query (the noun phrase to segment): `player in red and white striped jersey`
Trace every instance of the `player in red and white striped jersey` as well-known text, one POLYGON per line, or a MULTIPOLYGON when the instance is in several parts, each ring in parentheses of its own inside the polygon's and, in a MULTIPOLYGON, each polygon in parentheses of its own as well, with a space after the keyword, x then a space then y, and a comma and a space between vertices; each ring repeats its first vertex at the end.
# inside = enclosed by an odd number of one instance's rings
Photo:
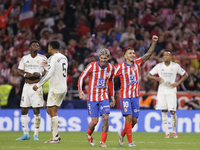
POLYGON ((132 141, 132 129, 137 122, 137 121, 139 114, 139 87, 140 69, 141 65, 148 60, 151 55, 153 54, 158 38, 155 34, 152 38, 153 42, 147 53, 142 57, 139 58, 135 60, 135 53, 134 49, 130 47, 126 49, 125 49, 124 53, 125 61, 117 66, 115 71, 114 76, 119 76, 121 84, 119 95, 120 99, 120 103, 123 116, 125 116, 125 127, 121 133, 119 130, 118 134, 120 139, 119 140, 119 145, 123 147, 123 140, 126 133, 127 135, 128 140, 129 144, 129 147, 135 147, 135 146, 132 141))
POLYGON ((99 55, 99 61, 93 62, 89 64, 81 75, 80 75, 78 83, 79 97, 80 99, 85 100, 85 95, 82 89, 82 86, 84 81, 87 76, 89 76, 89 87, 87 96, 88 104, 88 111, 92 121, 89 123, 88 132, 87 130, 88 141, 92 147, 93 146, 96 145, 95 144, 93 140, 92 136, 91 136, 98 122, 99 116, 99 112, 103 119, 102 131, 102 135, 100 145, 102 147, 106 147, 105 142, 107 137, 108 127, 108 116, 110 112, 110 106, 114 107, 115 103, 114 94, 114 81, 113 83, 114 77, 114 65, 109 63, 108 62, 110 55, 110 51, 104 48, 100 50, 99 55), (109 98, 108 89, 111 97, 111 102, 109 105, 109 98))

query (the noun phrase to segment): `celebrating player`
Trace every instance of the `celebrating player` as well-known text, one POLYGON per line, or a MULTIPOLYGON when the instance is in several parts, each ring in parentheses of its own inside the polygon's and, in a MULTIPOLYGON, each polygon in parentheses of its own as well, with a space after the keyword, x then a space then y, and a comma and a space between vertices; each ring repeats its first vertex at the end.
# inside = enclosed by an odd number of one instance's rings
POLYGON ((21 101, 20 105, 21 109, 21 121, 24 134, 19 138, 15 140, 29 140, 30 138, 28 128, 28 124, 29 120, 28 115, 29 107, 33 106, 34 116, 34 123, 35 129, 33 137, 33 140, 37 141, 38 140, 38 134, 40 123, 41 118, 40 115, 40 108, 43 107, 43 102, 44 104, 43 97, 43 91, 41 86, 38 90, 39 91, 33 91, 32 87, 40 80, 40 76, 43 76, 45 73, 44 65, 47 60, 48 59, 44 56, 37 53, 40 47, 40 43, 36 40, 32 40, 29 45, 30 49, 30 54, 23 56, 19 64, 18 70, 18 74, 24 77, 25 77, 25 83, 23 89, 21 101))
POLYGON ((169 138, 170 136, 168 128, 168 124, 167 115, 168 110, 170 111, 172 123, 172 134, 174 138, 178 138, 176 131, 177 115, 176 117, 177 98, 176 94, 177 90, 176 87, 184 81, 188 76, 184 69, 181 68, 179 64, 172 62, 171 61, 172 56, 170 51, 169 50, 165 50, 164 55, 163 53, 164 62, 158 64, 151 70, 147 76, 147 79, 152 79, 158 81, 159 83, 158 91, 157 96, 157 100, 156 109, 161 110, 162 110, 162 122, 166 133, 165 138, 169 138), (177 74, 183 75, 182 76, 182 77, 179 81, 175 82, 175 81, 177 74), (160 77, 152 76, 156 74, 160 75, 158 76, 160 77))
POLYGON ((99 55, 99 61, 93 62, 89 64, 79 78, 78 84, 79 94, 79 98, 83 100, 85 100, 85 96, 82 87, 84 80, 88 75, 89 77, 89 87, 87 96, 88 104, 88 110, 89 114, 91 117, 91 121, 88 128, 87 135, 88 141, 91 146, 95 146, 95 142, 93 139, 92 134, 98 122, 99 116, 99 112, 103 119, 102 131, 102 135, 100 143, 100 147, 107 147, 104 142, 106 141, 109 124, 108 119, 110 111, 110 106, 114 107, 115 103, 114 94, 114 84, 113 79, 114 69, 114 65, 108 63, 110 53, 108 49, 104 48, 100 50, 99 55), (109 101, 108 88, 111 98, 111 102, 109 105, 109 101))
POLYGON ((58 117, 57 112, 63 100, 66 95, 67 89, 66 80, 67 75, 68 61, 66 57, 60 53, 59 52, 58 50, 60 46, 59 42, 55 41, 50 41, 48 44, 48 52, 52 55, 48 60, 48 69, 46 74, 33 88, 35 91, 42 86, 45 82, 49 80, 49 92, 47 100, 47 111, 51 118, 52 128, 52 132, 53 138, 48 141, 44 142, 47 143, 60 143, 60 136, 58 133, 58 125, 59 127, 58 121, 58 117))
POLYGON ((119 145, 123 147, 123 143, 125 134, 127 134, 128 142, 128 146, 131 147, 135 147, 135 145, 132 140, 132 129, 137 122, 137 121, 139 114, 139 87, 140 69, 141 65, 148 60, 151 55, 153 54, 158 38, 155 34, 152 38, 153 42, 147 53, 142 57, 135 60, 135 53, 134 49, 130 47, 125 49, 124 53, 125 61, 122 63, 118 64, 115 71, 114 76, 119 76, 121 84, 120 91, 119 90, 120 104, 123 116, 125 116, 125 126, 122 132, 120 131, 118 132, 119 138, 119 145))

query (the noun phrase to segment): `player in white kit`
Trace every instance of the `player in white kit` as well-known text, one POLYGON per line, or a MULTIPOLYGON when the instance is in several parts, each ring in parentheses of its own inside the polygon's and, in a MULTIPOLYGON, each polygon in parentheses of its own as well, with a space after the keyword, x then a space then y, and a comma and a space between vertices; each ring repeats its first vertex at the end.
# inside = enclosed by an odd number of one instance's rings
POLYGON ((177 89, 176 87, 184 81, 188 76, 188 75, 185 70, 181 68, 179 64, 172 62, 171 61, 172 56, 170 51, 169 50, 165 50, 163 54, 164 62, 158 64, 151 70, 147 76, 147 79, 153 79, 159 82, 159 85, 157 95, 157 100, 156 109, 158 110, 162 110, 162 121, 166 135, 165 134, 165 138, 169 138, 170 136, 168 128, 167 112, 170 111, 171 116, 172 128, 172 134, 174 138, 178 138, 176 131, 177 116, 176 115, 177 99, 176 92, 177 94, 177 89), (177 74, 179 74, 183 77, 178 81, 175 81, 177 74), (159 77, 154 76, 152 75, 158 74, 159 77))
POLYGON ((48 52, 52 55, 48 60, 48 69, 46 74, 33 88, 35 91, 39 89, 45 82, 49 80, 49 91, 47 101, 47 111, 51 118, 52 128, 52 132, 53 138, 48 141, 44 142, 47 143, 59 143, 61 138, 60 139, 60 135, 58 133, 58 126, 59 126, 58 122, 58 118, 57 111, 66 95, 67 89, 67 85, 66 83, 67 79, 67 75, 68 61, 66 57, 67 56, 62 55, 58 50, 60 46, 59 42, 55 41, 50 41, 48 45, 48 52))
POLYGON ((40 43, 36 40, 32 40, 29 45, 30 49, 30 54, 23 56, 19 64, 18 70, 18 74, 24 77, 25 77, 25 82, 22 93, 20 106, 21 108, 21 121, 24 134, 19 138, 15 140, 28 140, 30 139, 28 127, 29 120, 28 115, 28 111, 30 107, 32 107, 34 112, 34 121, 35 131, 33 136, 33 140, 37 141, 38 140, 38 134, 40 123, 41 118, 40 117, 40 108, 43 107, 43 103, 44 103, 43 99, 43 95, 42 86, 38 91, 34 91, 32 88, 40 79, 40 77, 44 75, 46 73, 45 68, 45 63, 47 63, 47 59, 45 56, 38 54, 38 51, 40 47, 40 43))

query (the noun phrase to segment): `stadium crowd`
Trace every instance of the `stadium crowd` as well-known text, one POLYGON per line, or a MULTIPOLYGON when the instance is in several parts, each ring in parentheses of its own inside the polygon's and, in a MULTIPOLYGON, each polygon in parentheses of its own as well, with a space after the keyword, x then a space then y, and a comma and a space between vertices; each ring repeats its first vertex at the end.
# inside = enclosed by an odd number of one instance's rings
MULTIPOLYGON (((147 84, 153 91, 157 91, 158 83, 155 81, 148 81, 145 77, 150 70, 159 62, 162 62, 162 55, 165 48, 172 51, 173 61, 179 63, 181 67, 187 71, 189 75, 188 79, 178 87, 178 91, 195 92, 200 91, 200 69, 199 65, 200 57, 200 2, 197 0, 94 0, 32 0, 30 7, 34 14, 33 21, 31 26, 20 27, 19 18, 20 12, 24 4, 24 0, 0 0, 0 85, 8 83, 14 87, 15 91, 15 95, 20 95, 24 80, 22 77, 18 76, 17 71, 20 59, 25 55, 30 53, 28 45, 33 38, 40 41, 41 50, 38 52, 49 57, 47 50, 47 43, 51 40, 58 40, 61 46, 59 51, 68 57, 69 65, 67 78, 68 91, 77 91, 71 98, 78 98, 78 79, 81 73, 90 62, 98 60, 98 53, 100 49, 105 47, 109 49, 111 53, 110 62, 116 65, 124 61, 123 52, 127 47, 131 47, 135 49, 136 57, 144 56, 151 44, 151 39, 152 35, 157 35, 159 39, 154 53, 151 57, 143 66, 141 72, 140 90, 145 90, 147 84)), ((119 79, 115 79, 115 91, 119 90, 119 79)), ((87 91, 87 79, 84 84, 85 91, 87 91)))

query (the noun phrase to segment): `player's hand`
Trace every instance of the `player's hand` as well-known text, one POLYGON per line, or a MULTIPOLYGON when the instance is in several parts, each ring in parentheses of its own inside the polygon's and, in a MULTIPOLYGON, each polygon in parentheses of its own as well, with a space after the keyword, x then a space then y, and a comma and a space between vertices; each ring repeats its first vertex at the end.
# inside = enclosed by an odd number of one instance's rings
POLYGON ((83 91, 79 91, 79 97, 80 99, 85 100, 85 95, 83 91))
POLYGON ((35 91, 38 89, 37 85, 34 85, 33 88, 34 92, 35 91))
POLYGON ((33 77, 40 77, 42 75, 40 73, 36 72, 34 72, 33 75, 33 77))
POLYGON ((47 61, 43 59, 42 64, 44 66, 48 66, 48 62, 47 61))
POLYGON ((153 36, 152 38, 153 42, 157 42, 158 40, 158 36, 154 35, 153 36))
POLYGON ((163 83, 164 81, 160 76, 158 80, 159 83, 163 83))
POLYGON ((172 84, 171 83, 170 87, 173 88, 178 86, 179 84, 176 82, 172 84))
POLYGON ((111 100, 110 105, 112 107, 114 107, 116 102, 114 96, 111 96, 111 100))

